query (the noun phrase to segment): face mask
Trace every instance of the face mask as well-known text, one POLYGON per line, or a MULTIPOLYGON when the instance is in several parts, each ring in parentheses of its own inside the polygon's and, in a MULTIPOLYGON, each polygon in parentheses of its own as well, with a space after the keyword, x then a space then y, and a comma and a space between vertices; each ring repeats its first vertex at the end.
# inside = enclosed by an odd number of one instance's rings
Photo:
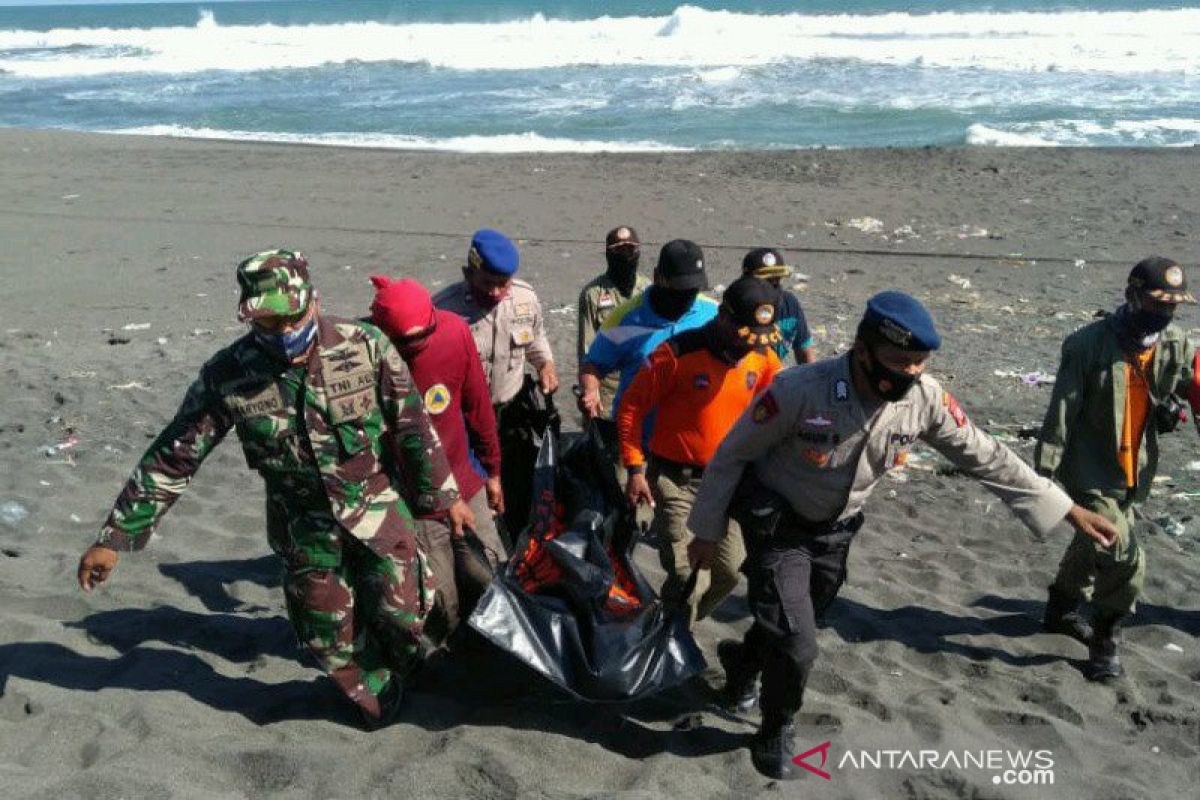
POLYGON ((691 307, 699 293, 698 290, 674 290, 656 286, 650 294, 650 301, 653 311, 660 316, 672 321, 679 320, 691 307))
POLYGON ((630 295, 635 285, 639 258, 639 251, 624 248, 606 251, 607 269, 607 274, 623 295, 630 295))
POLYGON ((290 362, 302 355, 306 352, 315 338, 317 331, 317 321, 314 316, 304 327, 292 332, 275 334, 255 331, 255 337, 266 349, 290 362))
POLYGON ((430 337, 435 330, 435 326, 432 326, 415 335, 406 337, 393 337, 393 341, 401 355, 406 359, 413 357, 423 351, 426 347, 430 337))
POLYGON ((1169 313, 1165 314, 1152 312, 1143 308, 1129 312, 1128 323, 1134 335, 1142 338, 1159 333, 1171 323, 1173 315, 1169 313))
POLYGON ((720 315, 716 320, 706 326, 708 346, 713 353, 730 363, 737 363, 754 349, 739 333, 736 324, 720 315))
POLYGON ((867 347, 867 354, 868 362, 865 368, 867 380, 872 390, 887 402, 895 402, 903 398, 916 381, 918 376, 893 371, 881 363, 867 347))
POLYGON ((464 272, 471 295, 474 300, 481 308, 490 309, 499 304, 509 293, 510 287, 506 287, 500 292, 495 295, 488 291, 479 289, 476 285, 472 277, 469 269, 464 268, 464 272))

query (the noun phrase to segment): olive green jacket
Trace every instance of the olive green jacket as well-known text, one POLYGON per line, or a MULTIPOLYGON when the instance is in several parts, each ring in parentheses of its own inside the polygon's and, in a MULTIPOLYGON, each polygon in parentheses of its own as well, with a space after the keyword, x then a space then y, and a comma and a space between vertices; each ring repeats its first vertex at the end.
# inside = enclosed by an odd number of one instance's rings
MULTIPOLYGON (((1094 494, 1124 497, 1128 487, 1119 459, 1127 389, 1125 359, 1112 318, 1104 318, 1077 330, 1064 341, 1056 381, 1034 456, 1034 464, 1039 473, 1057 478, 1073 497, 1094 494)), ((1172 324, 1161 333, 1149 371, 1152 396, 1159 402, 1174 393, 1185 399, 1192 379, 1193 347, 1183 330, 1172 324)), ((1141 501, 1147 497, 1158 465, 1158 435, 1152 411, 1148 417, 1137 462, 1137 483, 1134 500, 1141 501)))

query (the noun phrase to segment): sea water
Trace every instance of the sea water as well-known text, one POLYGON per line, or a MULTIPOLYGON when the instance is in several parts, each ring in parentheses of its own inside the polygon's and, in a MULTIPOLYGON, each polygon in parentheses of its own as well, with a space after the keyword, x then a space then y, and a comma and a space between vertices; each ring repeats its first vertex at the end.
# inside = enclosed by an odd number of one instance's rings
POLYGON ((905 5, 891 0, 835 0, 673 3, 656 0, 399 2, 384 0, 246 2, 0 7, 0 125, 8 126, 465 151, 598 151, 952 145, 1188 146, 1200 142, 1200 8, 1150 0, 966 0, 905 5))

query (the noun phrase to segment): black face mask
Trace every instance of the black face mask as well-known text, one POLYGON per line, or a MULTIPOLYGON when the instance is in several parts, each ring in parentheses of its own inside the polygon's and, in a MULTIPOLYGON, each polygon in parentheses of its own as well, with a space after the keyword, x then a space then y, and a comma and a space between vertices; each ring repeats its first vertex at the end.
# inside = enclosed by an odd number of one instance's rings
POLYGON ((1133 335, 1139 338, 1144 338, 1160 332, 1170 324, 1174 315, 1170 313, 1162 314, 1143 309, 1137 310, 1131 310, 1127 318, 1127 322, 1133 335))
POLYGON ((885 401, 894 402, 901 400, 915 383, 918 376, 893 371, 882 364, 868 346, 866 349, 867 363, 864 367, 867 379, 871 389, 885 401))
POLYGON ((431 325, 419 333, 411 336, 396 336, 391 338, 393 342, 403 358, 407 359, 417 355, 423 351, 427 345, 430 337, 434 333, 436 326, 431 325))
POLYGON ((660 316, 671 321, 676 321, 690 309, 699 293, 699 290, 675 290, 656 285, 648 296, 652 310, 660 316))
POLYGON ((621 293, 626 296, 631 295, 635 285, 639 260, 639 252, 635 250, 631 251, 627 248, 621 248, 606 251, 607 269, 607 275, 621 293))
POLYGON ((736 364, 756 348, 751 345, 742 337, 738 333, 738 328, 733 322, 722 317, 718 318, 705 326, 706 342, 709 350, 715 355, 730 364, 736 364))

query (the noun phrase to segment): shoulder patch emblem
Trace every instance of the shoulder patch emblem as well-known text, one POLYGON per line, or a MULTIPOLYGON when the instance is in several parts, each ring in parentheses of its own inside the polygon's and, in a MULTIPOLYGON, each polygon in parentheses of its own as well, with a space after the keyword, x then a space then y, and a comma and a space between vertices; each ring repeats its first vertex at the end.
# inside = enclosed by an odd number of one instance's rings
POLYGON ((758 376, 756 372, 752 371, 748 371, 745 376, 745 383, 747 390, 753 390, 757 384, 758 380, 758 376))
POLYGON ((758 424, 764 424, 769 421, 777 415, 779 411, 778 403, 772 392, 768 390, 758 401, 755 405, 752 414, 753 421, 758 424))
POLYGON ((445 411, 451 403, 452 396, 448 388, 443 384, 439 383, 430 387, 424 394, 424 403, 427 413, 434 415, 439 415, 445 411))
POLYGON ((942 401, 948 412, 959 428, 966 427, 968 420, 966 414, 954 396, 947 391, 944 391, 942 401))
POLYGON ((847 381, 843 379, 840 379, 836 381, 834 388, 834 399, 840 402, 845 402, 849 400, 849 385, 847 381))
POLYGON ((812 448, 801 450, 802 456, 812 465, 818 467, 824 467, 829 461, 831 457, 830 451, 812 448))
POLYGON ((817 416, 805 419, 804 423, 813 427, 821 428, 830 426, 833 424, 832 420, 826 418, 819 414, 817 416))

